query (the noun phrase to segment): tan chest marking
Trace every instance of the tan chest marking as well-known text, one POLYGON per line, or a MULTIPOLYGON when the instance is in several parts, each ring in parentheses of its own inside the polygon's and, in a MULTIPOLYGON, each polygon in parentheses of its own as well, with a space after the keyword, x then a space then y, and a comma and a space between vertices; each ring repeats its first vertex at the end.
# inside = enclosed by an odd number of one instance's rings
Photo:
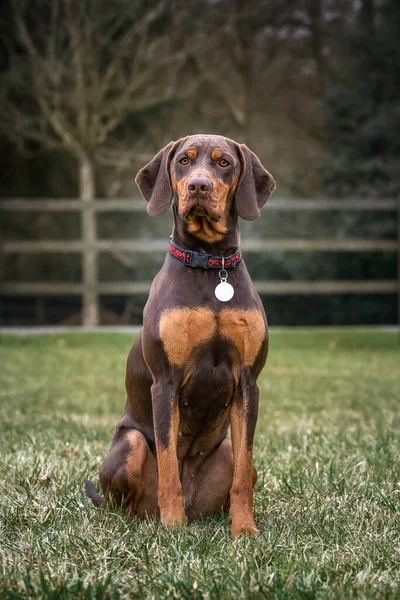
POLYGON ((261 313, 255 310, 233 309, 225 309, 219 314, 218 321, 218 330, 219 334, 231 340, 236 346, 241 357, 243 366, 250 366, 254 363, 266 334, 264 318, 261 313))
POLYGON ((235 344, 239 352, 243 366, 251 366, 255 360, 265 337, 265 324, 262 314, 255 310, 233 309, 224 309, 217 316, 209 309, 204 307, 193 309, 185 307, 169 309, 162 313, 159 326, 160 337, 169 361, 171 365, 182 366, 187 362, 194 348, 210 340, 218 334, 226 338, 235 344))
POLYGON ((209 308, 199 308, 193 309, 185 307, 169 309, 163 312, 160 319, 159 330, 161 339, 170 364, 180 366, 184 364, 189 358, 192 351, 195 347, 211 339, 216 334, 217 322, 214 314, 209 308))

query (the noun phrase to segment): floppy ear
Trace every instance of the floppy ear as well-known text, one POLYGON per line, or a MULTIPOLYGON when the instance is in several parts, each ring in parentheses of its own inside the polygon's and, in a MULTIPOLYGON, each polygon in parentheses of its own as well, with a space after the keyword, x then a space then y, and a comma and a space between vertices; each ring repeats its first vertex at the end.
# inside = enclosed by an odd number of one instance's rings
POLYGON ((275 191, 276 185, 274 180, 270 173, 264 168, 256 155, 244 144, 240 144, 238 147, 242 168, 240 178, 236 190, 236 209, 239 216, 246 220, 256 220, 260 215, 260 210, 275 191))
POLYGON ((172 155, 176 142, 171 142, 166 146, 145 166, 138 172, 135 181, 142 195, 148 203, 147 210, 148 214, 154 216, 163 214, 167 211, 171 203, 173 196, 173 192, 170 179, 169 166, 172 155))

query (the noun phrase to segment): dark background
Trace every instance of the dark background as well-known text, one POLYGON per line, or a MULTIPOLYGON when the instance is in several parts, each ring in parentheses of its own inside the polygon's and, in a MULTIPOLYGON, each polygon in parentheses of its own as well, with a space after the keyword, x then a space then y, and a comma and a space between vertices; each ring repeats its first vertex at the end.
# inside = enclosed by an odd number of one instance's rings
MULTIPOLYGON (((82 164, 91 169, 93 194, 98 198, 138 197, 133 176, 165 143, 191 133, 213 132, 247 143, 277 180, 276 197, 292 198, 398 199, 400 195, 400 2, 396 0, 222 0, 148 1, 132 0, 17 0, 0 4, 0 164, 2 197, 76 198, 83 195, 82 164)), ((254 280, 339 280, 395 279, 397 274, 396 252, 290 252, 249 253, 245 259, 254 280)), ((267 211, 256 224, 243 223, 244 235, 259 238, 396 239, 396 212, 341 212, 267 211)), ((397 295, 342 295, 263 296, 271 325, 393 324, 397 322, 397 295)), ((3 297, 1 307, 2 325, 80 324, 81 305, 78 297, 3 297)), ((0 276, 7 281, 81 281, 81 266, 79 254, 1 254, 0 276)), ((73 239, 80 236, 79 214, 64 213, 1 213, 2 239, 73 239)), ((171 213, 157 220, 140 213, 98 215, 98 236, 111 238, 168 237, 171 227, 171 213)), ((143 259, 128 253, 109 252, 98 255, 100 280, 150 280, 163 261, 162 254, 143 259)), ((102 297, 100 315, 102 324, 140 323, 145 297, 102 297)))

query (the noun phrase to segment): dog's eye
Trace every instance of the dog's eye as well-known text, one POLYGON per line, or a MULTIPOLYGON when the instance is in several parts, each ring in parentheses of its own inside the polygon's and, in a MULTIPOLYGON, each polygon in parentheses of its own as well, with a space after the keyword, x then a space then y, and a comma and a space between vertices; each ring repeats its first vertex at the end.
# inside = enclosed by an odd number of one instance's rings
POLYGON ((183 158, 179 161, 182 165, 188 165, 189 163, 189 159, 187 157, 185 157, 183 158))
POLYGON ((221 167, 225 167, 229 166, 228 160, 227 162, 225 159, 221 159, 218 163, 221 167))

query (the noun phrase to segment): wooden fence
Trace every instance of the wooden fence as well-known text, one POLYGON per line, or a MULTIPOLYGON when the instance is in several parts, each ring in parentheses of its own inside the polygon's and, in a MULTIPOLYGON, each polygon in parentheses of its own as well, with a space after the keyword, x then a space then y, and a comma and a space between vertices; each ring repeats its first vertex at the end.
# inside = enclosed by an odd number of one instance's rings
MULTIPOLYGON (((138 241, 127 239, 112 240, 98 239, 96 232, 96 214, 104 212, 141 212, 145 210, 145 201, 134 199, 97 200, 93 202, 71 199, 15 199, 0 200, 0 210, 16 212, 77 212, 81 213, 82 235, 80 240, 3 240, 0 245, 0 253, 79 252, 82 258, 83 278, 82 283, 64 282, 2 282, 1 289, 2 295, 31 295, 35 296, 65 294, 77 294, 83 297, 83 325, 94 326, 98 324, 98 295, 114 294, 129 295, 148 293, 151 285, 150 281, 126 282, 99 282, 97 272, 97 256, 100 251, 123 250, 138 253, 167 250, 167 239, 153 239, 144 245, 142 240, 138 241)), ((272 199, 265 210, 296 211, 389 211, 397 212, 397 239, 263 239, 245 239, 240 246, 244 252, 266 252, 276 250, 356 252, 368 251, 397 253, 398 280, 294 281, 270 281, 258 280, 254 283, 259 293, 274 294, 321 294, 344 293, 379 294, 397 293, 400 313, 400 204, 398 200, 383 199, 378 201, 364 200, 336 200, 272 199)))

